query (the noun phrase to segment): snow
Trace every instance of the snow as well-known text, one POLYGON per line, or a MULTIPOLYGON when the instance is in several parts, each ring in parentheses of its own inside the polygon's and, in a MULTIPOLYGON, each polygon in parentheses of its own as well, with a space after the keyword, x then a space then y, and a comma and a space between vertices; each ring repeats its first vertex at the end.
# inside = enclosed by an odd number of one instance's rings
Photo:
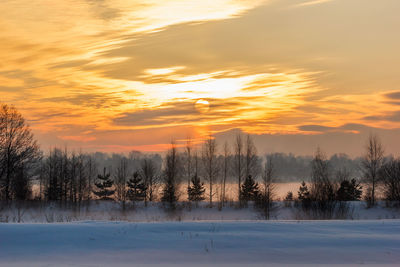
POLYGON ((205 264, 219 266, 245 266, 251 264, 255 266, 298 264, 306 266, 311 264, 344 265, 352 265, 365 264, 379 266, 386 264, 394 266, 400 264, 400 220, 347 220, 345 221, 225 221, 136 223, 128 222, 102 222, 94 221, 67 223, 35 224, 0 224, 0 266, 133 266, 170 265, 193 266, 205 264))
MULTIPOLYGON (((199 221, 216 220, 221 221, 244 220, 263 220, 265 219, 259 210, 255 209, 250 205, 248 208, 238 209, 235 202, 229 203, 221 209, 218 209, 218 204, 216 204, 210 209, 207 202, 200 203, 197 207, 193 204, 185 203, 179 203, 179 209, 173 214, 166 213, 159 202, 149 203, 146 208, 143 203, 136 203, 134 207, 127 203, 127 209, 123 212, 119 203, 111 201, 93 201, 89 206, 83 205, 80 210, 70 208, 66 209, 60 208, 56 202, 54 205, 35 206, 31 204, 27 204, 18 210, 15 206, 1 210, 0 215, 0 222, 46 223, 55 222, 67 222, 94 220, 142 222, 183 221, 199 221)), ((400 210, 386 207, 385 202, 381 202, 373 208, 366 209, 366 202, 356 201, 350 203, 352 212, 348 214, 347 219, 357 220, 400 219, 400 210)), ((285 207, 284 202, 275 202, 276 207, 271 214, 270 220, 287 220, 310 219, 304 217, 302 211, 294 207, 285 207)))

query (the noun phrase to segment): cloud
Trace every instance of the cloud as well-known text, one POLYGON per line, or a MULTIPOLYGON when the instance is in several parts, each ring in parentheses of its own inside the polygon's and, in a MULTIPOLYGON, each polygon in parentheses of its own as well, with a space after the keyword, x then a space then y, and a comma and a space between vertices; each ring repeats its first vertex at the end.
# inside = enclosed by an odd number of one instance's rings
POLYGON ((1 100, 14 104, 19 108, 44 143, 68 141, 80 145, 79 139, 88 131, 97 139, 81 144, 106 148, 151 147, 152 129, 158 133, 154 144, 162 147, 173 134, 183 135, 187 130, 199 133, 223 132, 236 128, 251 134, 305 135, 345 134, 364 131, 363 127, 390 129, 400 126, 397 114, 393 113, 394 105, 398 105, 399 91, 392 91, 400 82, 398 72, 400 60, 398 50, 400 39, 396 25, 400 23, 397 13, 399 0, 387 0, 384 5, 375 1, 337 1, 331 5, 318 5, 324 1, 297 1, 314 8, 292 8, 293 0, 268 1, 204 0, 129 1, 109 0, 92 0, 60 1, 39 5, 27 0, 0 2, 2 13, 0 20, 0 82, 1 100), (200 99, 206 100, 211 104, 208 113, 198 113, 193 104, 200 99), (130 144, 133 134, 141 135, 137 143, 130 144), (54 132, 54 137, 50 139, 49 132, 54 132))
POLYGON ((195 119, 190 119, 193 115, 197 115, 199 112, 196 110, 193 102, 174 102, 170 103, 167 103, 160 106, 149 109, 139 110, 141 111, 127 112, 122 114, 113 120, 115 124, 119 125, 136 126, 136 127, 153 126, 157 127, 164 126, 164 127, 170 124, 178 125, 180 124, 184 124, 187 122, 191 122, 195 119))
POLYGON ((77 142, 84 143, 96 140, 96 137, 86 136, 59 136, 60 139, 65 140, 75 141, 77 142))
POLYGON ((334 0, 312 0, 310 1, 305 1, 302 3, 295 5, 298 6, 308 6, 317 5, 333 1, 334 0))
POLYGON ((124 100, 123 98, 113 94, 97 93, 77 93, 73 94, 68 94, 64 96, 56 97, 47 97, 41 98, 41 102, 47 102, 68 103, 76 106, 85 107, 93 107, 99 109, 108 108, 114 106, 118 106, 122 105, 126 103, 132 103, 132 101, 124 100))
POLYGON ((400 91, 393 91, 395 92, 390 92, 385 94, 385 98, 386 97, 390 99, 396 100, 400 100, 400 91))
POLYGON ((364 118, 365 120, 378 121, 385 121, 396 122, 400 122, 400 111, 395 111, 397 112, 392 112, 386 115, 382 115, 368 116, 364 118))
POLYGON ((331 129, 335 129, 334 127, 330 127, 319 125, 301 125, 303 126, 299 126, 299 130, 309 132, 307 131, 314 132, 327 132, 333 130, 331 129))

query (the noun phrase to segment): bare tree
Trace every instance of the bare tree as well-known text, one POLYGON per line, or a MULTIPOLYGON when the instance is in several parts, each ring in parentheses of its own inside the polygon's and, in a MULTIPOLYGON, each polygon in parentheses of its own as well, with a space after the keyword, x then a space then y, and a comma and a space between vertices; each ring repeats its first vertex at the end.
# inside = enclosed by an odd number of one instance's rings
POLYGON ((85 161, 85 158, 81 151, 80 151, 78 155, 77 156, 77 172, 78 182, 77 186, 78 202, 78 206, 79 210, 80 210, 82 202, 84 199, 86 195, 86 189, 88 185, 87 172, 85 161))
POLYGON ((212 201, 214 193, 213 190, 213 186, 215 182, 216 176, 218 172, 217 160, 216 159, 217 145, 216 141, 211 134, 208 138, 203 145, 202 154, 202 160, 204 168, 206 181, 209 183, 209 196, 210 208, 212 205, 212 201))
POLYGON ((382 181, 383 185, 384 192, 385 198, 388 202, 388 203, 393 202, 398 205, 400 204, 400 158, 396 159, 392 159, 385 163, 384 163, 379 172, 380 180, 382 181))
POLYGON ((92 192, 93 191, 92 187, 94 179, 97 175, 97 169, 96 162, 90 154, 89 156, 88 154, 86 163, 87 175, 87 179, 88 179, 87 183, 86 194, 86 198, 88 202, 88 204, 90 203, 92 192))
POLYGON ((143 178, 144 178, 144 182, 147 189, 146 192, 145 204, 147 204, 147 201, 154 201, 155 195, 154 195, 156 188, 157 182, 157 170, 156 166, 154 162, 151 158, 143 158, 141 162, 141 166, 140 171, 143 178))
POLYGON ((256 176, 256 171, 257 173, 256 167, 258 158, 257 157, 257 152, 252 138, 248 133, 246 140, 246 145, 245 164, 245 176, 246 178, 250 176, 250 175, 254 177, 256 176))
POLYGON ((384 158, 384 151, 382 143, 377 135, 370 135, 368 141, 366 148, 366 153, 363 158, 362 163, 363 171, 365 180, 369 184, 370 188, 370 196, 366 196, 370 199, 370 205, 374 207, 376 199, 376 189, 378 181, 378 174, 379 170, 383 164, 384 158))
POLYGON ((192 177, 192 145, 193 147, 192 141, 190 137, 188 137, 186 144, 185 150, 186 154, 186 167, 185 165, 187 178, 188 187, 190 187, 190 185, 192 177))
POLYGON ((267 156, 263 173, 262 178, 262 191, 260 199, 261 202, 260 205, 263 211, 264 215, 266 219, 270 219, 270 216, 273 205, 273 199, 275 195, 275 173, 276 171, 273 163, 272 156, 267 156))
POLYGON ((171 147, 166 156, 165 160, 164 173, 163 177, 164 181, 164 186, 161 201, 168 204, 171 209, 175 209, 176 205, 176 201, 178 200, 177 190, 180 181, 178 177, 179 173, 179 168, 180 162, 175 143, 171 141, 171 147))
POLYGON ((69 161, 68 175, 69 183, 69 199, 70 203, 76 204, 77 200, 77 168, 78 162, 75 153, 72 153, 72 155, 69 161))
POLYGON ((223 151, 224 149, 223 160, 223 173, 221 199, 222 204, 223 206, 226 200, 226 182, 227 180, 230 163, 229 158, 230 160, 230 155, 229 146, 227 142, 224 143, 223 151))
POLYGON ((315 156, 312 161, 311 166, 312 171, 311 178, 311 195, 314 200, 323 200, 329 198, 329 199, 334 198, 334 190, 333 185, 330 179, 329 163, 324 154, 318 146, 315 156))
POLYGON ((305 204, 310 204, 312 215, 315 218, 329 219, 333 218, 335 214, 335 210, 337 206, 336 195, 336 185, 330 177, 331 175, 330 169, 329 162, 326 158, 325 154, 318 148, 314 157, 311 163, 311 183, 310 198, 311 204, 306 201, 305 204))
POLYGON ((126 207, 126 194, 127 196, 126 190, 126 186, 128 174, 128 161, 125 157, 121 157, 119 161, 119 163, 116 169, 115 176, 115 181, 116 197, 118 201, 122 203, 122 210, 125 211, 126 207))
POLYGON ((11 186, 13 180, 20 174, 29 175, 28 171, 33 164, 37 163, 41 156, 41 153, 38 145, 29 127, 22 116, 15 107, 4 104, 0 104, 0 191, 6 201, 10 200, 13 194, 11 186))
POLYGON ((235 172, 237 176, 238 180, 238 198, 239 204, 241 201, 241 196, 240 191, 241 193, 241 187, 243 172, 243 142, 241 134, 239 132, 236 137, 234 146, 235 148, 235 161, 234 159, 235 167, 235 172))
POLYGON ((196 150, 195 149, 193 158, 194 162, 194 176, 198 177, 199 175, 199 160, 198 151, 196 150))

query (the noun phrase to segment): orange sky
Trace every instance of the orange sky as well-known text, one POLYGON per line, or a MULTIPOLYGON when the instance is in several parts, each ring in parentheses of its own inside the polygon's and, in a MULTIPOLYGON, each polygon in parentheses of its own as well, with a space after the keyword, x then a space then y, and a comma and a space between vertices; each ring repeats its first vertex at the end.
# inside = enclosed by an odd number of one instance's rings
POLYGON ((149 151, 161 151, 173 138, 183 142, 188 135, 200 139, 212 131, 221 141, 232 137, 238 130, 255 135, 260 152, 277 151, 310 154, 318 144, 329 153, 344 152, 354 155, 361 153, 366 136, 372 132, 380 133, 389 153, 400 151, 398 139, 400 132, 400 21, 398 0, 205 0, 201 1, 187 0, 142 1, 136 0, 1 0, 0 5, 0 101, 13 104, 24 114, 43 148, 66 145, 90 151, 128 151, 134 149, 149 151))

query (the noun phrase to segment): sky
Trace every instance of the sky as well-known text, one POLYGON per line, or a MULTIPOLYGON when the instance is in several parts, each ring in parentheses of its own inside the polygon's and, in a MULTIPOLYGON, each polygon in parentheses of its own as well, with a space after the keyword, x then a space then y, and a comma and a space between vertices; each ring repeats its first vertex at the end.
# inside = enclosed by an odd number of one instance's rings
POLYGON ((387 153, 398 155, 400 150, 400 33, 400 0, 167 0, 159 1, 151 0, 1 0, 0 5, 0 101, 14 106, 23 114, 44 150, 59 145, 87 151, 124 152, 135 150, 152 152, 164 151, 174 139, 178 145, 184 144, 189 137, 199 144, 209 134, 215 135, 221 147, 223 142, 232 140, 237 133, 250 134, 254 139, 259 152, 291 152, 295 154, 312 154, 318 146, 329 154, 344 152, 355 157, 363 153, 368 135, 377 133, 381 138, 387 153))

